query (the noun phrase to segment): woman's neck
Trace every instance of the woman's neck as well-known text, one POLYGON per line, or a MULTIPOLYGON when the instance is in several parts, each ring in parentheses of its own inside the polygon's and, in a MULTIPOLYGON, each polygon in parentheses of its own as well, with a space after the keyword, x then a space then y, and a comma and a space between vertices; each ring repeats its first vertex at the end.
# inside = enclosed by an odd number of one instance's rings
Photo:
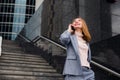
POLYGON ((76 35, 80 37, 82 37, 83 36, 82 31, 81 29, 76 29, 75 32, 76 35))
POLYGON ((75 32, 80 33, 82 33, 82 30, 78 28, 78 29, 75 30, 75 32))

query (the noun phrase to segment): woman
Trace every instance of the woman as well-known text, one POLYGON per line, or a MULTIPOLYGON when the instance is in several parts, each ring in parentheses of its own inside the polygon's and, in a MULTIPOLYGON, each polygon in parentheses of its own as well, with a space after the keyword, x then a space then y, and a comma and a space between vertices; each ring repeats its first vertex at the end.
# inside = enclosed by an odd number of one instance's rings
POLYGON ((91 39, 90 33, 89 32, 85 21, 81 18, 77 18, 73 20, 72 24, 69 24, 68 29, 61 34, 60 39, 61 43, 65 45, 67 49, 67 55, 64 67, 63 74, 65 76, 65 80, 94 80, 94 73, 91 69, 90 65, 91 57, 91 53, 89 43, 91 39))

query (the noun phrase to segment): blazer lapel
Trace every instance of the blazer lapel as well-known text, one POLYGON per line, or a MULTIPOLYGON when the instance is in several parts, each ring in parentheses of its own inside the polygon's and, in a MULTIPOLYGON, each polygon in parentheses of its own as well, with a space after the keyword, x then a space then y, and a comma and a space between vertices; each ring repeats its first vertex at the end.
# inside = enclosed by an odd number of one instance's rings
MULTIPOLYGON (((71 35, 70 37, 72 44, 77 56, 79 56, 79 50, 78 52, 79 48, 78 50, 78 44, 77 39, 75 35, 71 35)), ((91 59, 91 52, 90 48, 89 43, 87 43, 88 47, 88 60, 90 63, 91 59)))
POLYGON ((72 35, 70 36, 73 47, 77 55, 78 55, 79 51, 78 53, 78 45, 77 40, 75 35, 72 35))
MULTIPOLYGON (((74 49, 77 57, 78 58, 77 61, 78 59, 78 64, 81 66, 81 61, 80 60, 78 48, 78 44, 77 39, 75 35, 71 35, 70 38, 74 49)), ((83 69, 81 67, 79 68, 83 69)))

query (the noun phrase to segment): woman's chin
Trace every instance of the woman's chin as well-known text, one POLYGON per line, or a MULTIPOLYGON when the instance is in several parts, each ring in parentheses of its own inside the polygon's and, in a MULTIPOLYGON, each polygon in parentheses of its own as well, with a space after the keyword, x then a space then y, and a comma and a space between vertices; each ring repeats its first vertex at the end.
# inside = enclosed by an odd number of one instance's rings
POLYGON ((80 29, 80 27, 74 27, 74 29, 80 29))

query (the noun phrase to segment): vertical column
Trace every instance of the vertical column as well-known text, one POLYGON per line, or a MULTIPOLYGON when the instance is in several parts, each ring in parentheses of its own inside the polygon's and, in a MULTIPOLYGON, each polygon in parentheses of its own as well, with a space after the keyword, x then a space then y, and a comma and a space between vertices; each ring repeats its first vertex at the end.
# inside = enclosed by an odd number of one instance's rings
POLYGON ((116 35, 120 34, 120 0, 116 0, 116 2, 111 4, 111 13, 112 21, 111 19, 112 23, 112 36, 116 36, 116 35))
POLYGON ((79 0, 79 15, 81 18, 85 18, 85 0, 79 0))
POLYGON ((101 39, 106 39, 111 37, 112 36, 111 25, 111 14, 110 3, 109 3, 105 0, 100 0, 100 13, 101 27, 101 39))
POLYGON ((100 0, 79 0, 79 16, 83 18, 83 20, 84 18, 87 24, 92 37, 92 42, 95 42, 100 40, 101 38, 101 32, 100 28, 101 30, 100 23, 100 0))
POLYGON ((76 16, 77 15, 75 7, 75 1, 73 0, 63 0, 63 4, 62 9, 63 7, 62 15, 62 19, 63 17, 62 21, 64 29, 65 30, 68 26, 69 22, 70 24, 71 22, 76 16))
MULTIPOLYGON (((19 33, 24 26, 25 19, 26 5, 26 0, 16 0, 15 3, 16 4, 14 10, 14 14, 13 23, 16 23, 14 24, 13 25, 12 30, 13 34, 14 32, 17 33, 19 33), (24 14, 24 15, 23 16, 23 14, 24 14), (21 24, 20 25, 20 23, 21 23, 21 24)), ((14 40, 16 38, 17 34, 14 34, 12 36, 12 40, 14 40)))
POLYGON ((2 47, 2 37, 0 35, 0 55, 1 57, 2 47))

